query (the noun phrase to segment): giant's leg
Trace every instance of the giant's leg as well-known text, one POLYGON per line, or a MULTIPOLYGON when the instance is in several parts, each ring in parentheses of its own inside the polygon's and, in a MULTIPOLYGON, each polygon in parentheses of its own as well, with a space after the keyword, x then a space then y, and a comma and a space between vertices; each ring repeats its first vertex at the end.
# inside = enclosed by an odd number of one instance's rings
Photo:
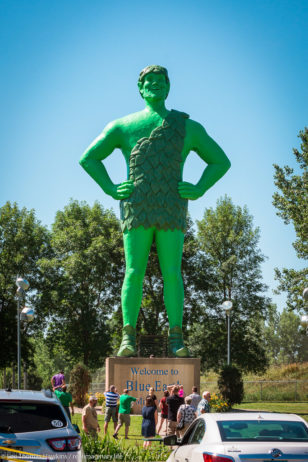
POLYGON ((164 283, 164 300, 169 321, 169 353, 174 356, 183 357, 189 356, 188 349, 184 346, 182 332, 182 325, 184 296, 183 281, 181 271, 181 267, 184 239, 183 231, 177 230, 172 231, 170 230, 165 231, 161 230, 155 233, 156 242, 159 261, 164 283))
POLYGON ((164 300, 168 316, 170 329, 176 326, 182 327, 182 323, 184 296, 183 281, 181 271, 181 265, 184 239, 184 235, 182 231, 178 230, 170 231, 172 230, 160 230, 156 232, 155 237, 159 261, 164 283, 164 300))
POLYGON ((118 356, 133 356, 136 354, 135 347, 135 338, 136 334, 135 329, 138 316, 141 304, 142 296, 143 281, 146 269, 149 254, 154 234, 154 228, 144 229, 142 226, 131 230, 126 230, 123 234, 124 247, 126 264, 126 271, 121 293, 123 320, 123 334, 122 341, 118 356))

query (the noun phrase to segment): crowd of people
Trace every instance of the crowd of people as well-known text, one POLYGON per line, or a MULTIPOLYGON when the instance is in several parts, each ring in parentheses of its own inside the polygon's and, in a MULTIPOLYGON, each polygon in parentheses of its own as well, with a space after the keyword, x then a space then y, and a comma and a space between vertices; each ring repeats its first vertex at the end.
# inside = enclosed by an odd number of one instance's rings
MULTIPOLYGON (((145 399, 145 403, 142 409, 142 419, 141 434, 144 438, 144 448, 149 447, 152 439, 164 429, 166 435, 171 435, 175 434, 179 437, 182 437, 188 427, 197 416, 210 411, 210 394, 207 390, 200 397, 196 385, 192 389, 192 393, 186 396, 183 386, 173 385, 169 385, 159 401, 155 393, 154 388, 150 388, 148 394, 145 399)), ((113 438, 118 439, 118 432, 122 425, 125 425, 125 438, 128 438, 130 423, 131 406, 138 399, 128 394, 128 389, 124 389, 122 395, 118 394, 116 388, 113 384, 105 394, 106 403, 105 410, 105 421, 104 432, 107 432, 108 425, 111 419, 113 420, 114 428, 113 438)), ((90 398, 95 400, 95 396, 90 398)))
MULTIPOLYGON (((150 388, 148 394, 145 399, 145 403, 142 409, 142 420, 141 433, 144 438, 144 448, 150 447, 151 439, 158 435, 164 429, 166 435, 171 435, 175 434, 181 439, 188 427, 196 417, 204 413, 210 412, 210 392, 204 391, 200 397, 197 387, 193 385, 191 394, 186 395, 183 385, 169 385, 160 400, 156 397, 154 388, 150 388)), ((128 439, 128 432, 129 434, 131 408, 137 398, 129 395, 129 389, 124 389, 121 395, 117 392, 115 385, 111 385, 108 391, 104 392, 105 400, 104 433, 107 433, 109 422, 112 420, 114 428, 113 437, 118 440, 118 433, 123 424, 125 427, 125 439, 128 439)), ((96 437, 100 429, 96 412, 97 398, 94 394, 89 397, 89 403, 82 409, 82 427, 84 431, 92 437, 96 437)), ((72 403, 72 395, 68 392, 63 371, 61 371, 51 378, 53 390, 65 409, 71 419, 70 406, 74 416, 74 409, 72 403)))

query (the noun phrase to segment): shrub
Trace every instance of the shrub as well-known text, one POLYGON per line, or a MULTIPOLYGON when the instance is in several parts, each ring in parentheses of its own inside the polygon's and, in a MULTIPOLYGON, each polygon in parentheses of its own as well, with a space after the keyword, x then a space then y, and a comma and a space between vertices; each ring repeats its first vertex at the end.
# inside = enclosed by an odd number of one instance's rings
POLYGON ((87 401, 86 396, 88 392, 91 381, 91 376, 86 366, 80 363, 72 369, 70 376, 70 391, 73 397, 74 402, 77 406, 82 407, 85 405, 87 401))
MULTIPOLYGON (((91 393, 91 395, 94 394, 96 396, 97 400, 97 405, 100 406, 101 406, 101 411, 104 415, 105 411, 105 397, 103 393, 97 392, 95 393, 91 393)), ((90 401, 89 400, 90 395, 88 392, 86 395, 86 402, 90 401)))
POLYGON ((105 398, 104 394, 99 392, 94 392, 96 393, 87 393, 86 396, 86 401, 88 401, 90 396, 95 395, 97 399, 97 405, 102 406, 104 406, 105 402, 105 398))
POLYGON ((230 407, 235 404, 239 404, 242 402, 244 395, 244 390, 242 376, 241 372, 236 366, 232 365, 224 365, 221 370, 219 375, 218 382, 218 386, 221 394, 224 399, 230 407))
POLYGON ((162 445, 156 446, 152 446, 151 449, 145 449, 141 446, 130 446, 126 447, 124 441, 126 440, 111 440, 108 434, 101 438, 92 438, 82 432, 81 434, 83 450, 89 460, 102 460, 133 462, 150 461, 154 462, 161 461, 166 461, 170 453, 170 449, 162 445))
POLYGON ((211 397, 210 401, 211 411, 214 412, 226 412, 229 410, 229 406, 228 404, 221 396, 214 393, 211 393, 211 397))
POLYGON ((98 401, 97 404, 100 406, 104 406, 105 402, 105 397, 103 393, 96 392, 95 395, 96 396, 98 401))

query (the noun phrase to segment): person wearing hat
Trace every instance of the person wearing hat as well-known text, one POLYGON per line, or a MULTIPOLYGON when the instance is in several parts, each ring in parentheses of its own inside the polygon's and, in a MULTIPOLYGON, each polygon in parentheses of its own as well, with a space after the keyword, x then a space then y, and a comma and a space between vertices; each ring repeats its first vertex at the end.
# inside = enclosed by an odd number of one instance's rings
POLYGON ((101 431, 100 430, 100 427, 98 423, 97 413, 95 407, 97 403, 97 396, 93 395, 89 397, 89 404, 88 404, 83 408, 82 413, 82 422, 83 430, 93 438, 97 437, 97 432, 101 431))

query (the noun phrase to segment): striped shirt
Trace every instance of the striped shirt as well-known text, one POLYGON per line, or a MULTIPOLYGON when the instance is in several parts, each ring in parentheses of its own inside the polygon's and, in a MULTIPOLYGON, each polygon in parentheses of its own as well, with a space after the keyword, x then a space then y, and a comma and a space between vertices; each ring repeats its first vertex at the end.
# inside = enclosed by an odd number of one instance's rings
POLYGON ((112 392, 106 392, 104 393, 106 400, 106 407, 115 407, 117 406, 117 402, 119 398, 119 394, 112 392))

